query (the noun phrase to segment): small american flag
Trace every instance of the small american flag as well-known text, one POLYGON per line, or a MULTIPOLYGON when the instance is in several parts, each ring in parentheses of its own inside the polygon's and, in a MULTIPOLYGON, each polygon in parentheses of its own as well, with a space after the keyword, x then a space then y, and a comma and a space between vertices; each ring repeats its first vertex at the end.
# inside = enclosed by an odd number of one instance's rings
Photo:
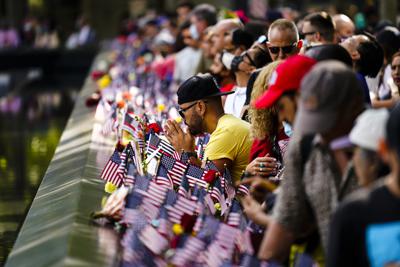
POLYGON ((144 196, 146 200, 150 201, 152 204, 158 207, 160 207, 162 203, 163 203, 168 190, 168 188, 159 185, 152 181, 151 180, 149 187, 148 187, 146 192, 143 193, 144 196))
POLYGON ((158 217, 159 224, 157 229, 159 233, 167 237, 169 237, 171 233, 171 224, 168 219, 168 212, 165 207, 161 207, 160 211, 159 212, 159 219, 158 217))
POLYGON ((189 215, 193 215, 197 207, 197 203, 194 201, 187 199, 183 197, 178 197, 178 198, 173 206, 167 206, 166 209, 168 210, 168 214, 171 222, 176 223, 180 223, 180 221, 182 217, 185 213, 189 215))
POLYGON ((221 185, 221 179, 216 179, 213 188, 211 192, 211 197, 213 198, 220 203, 221 207, 221 214, 224 214, 227 209, 227 204, 226 206, 224 191, 221 185))
POLYGON ((189 181, 190 187, 194 187, 196 185, 200 186, 204 188, 208 188, 208 183, 203 179, 205 175, 205 171, 202 169, 198 167, 193 165, 189 165, 187 170, 186 175, 187 176, 189 181))
POLYGON ((237 241, 236 239, 236 244, 238 248, 241 253, 254 254, 254 249, 251 240, 250 231, 247 229, 243 230, 238 236, 237 241))
POLYGON ((161 164, 159 164, 157 173, 155 179, 156 183, 162 186, 164 186, 168 188, 173 189, 173 182, 169 175, 168 176, 167 169, 161 164))
POLYGON ((227 224, 234 227, 238 227, 240 226, 242 221, 242 217, 241 208, 239 203, 237 200, 233 200, 229 215, 228 214, 228 219, 227 224))
POLYGON ((164 206, 168 205, 172 205, 176 202, 177 198, 177 195, 175 191, 171 189, 169 190, 168 190, 165 201, 164 206))
POLYGON ((144 198, 140 207, 140 208, 143 212, 148 222, 156 218, 158 218, 157 217, 159 213, 159 207, 158 207, 152 203, 154 202, 148 199, 149 198, 144 197, 144 198))
POLYGON ((181 182, 181 178, 184 174, 186 170, 187 166, 187 165, 164 154, 161 158, 161 164, 166 168, 168 173, 171 177, 173 181, 174 185, 178 185, 179 186, 181 182))
POLYGON ((171 157, 174 155, 175 150, 171 144, 165 140, 161 139, 157 134, 151 134, 148 141, 147 151, 147 155, 150 155, 158 149, 160 150, 156 153, 156 158, 160 158, 162 154, 164 154, 171 157))
POLYGON ((136 167, 131 161, 128 165, 127 169, 127 173, 125 177, 124 184, 127 186, 133 185, 135 181, 136 169, 136 167))
POLYGON ((235 188, 232 181, 233 181, 229 170, 227 167, 225 167, 222 181, 224 181, 223 186, 225 190, 227 196, 228 202, 231 202, 234 197, 235 197, 236 193, 235 188))
MULTIPOLYGON (((250 191, 249 190, 249 186, 247 185, 242 184, 238 186, 236 194, 244 196, 249 195, 250 191)), ((244 178, 244 173, 241 178, 241 182, 244 178)))
POLYGON ((127 163, 127 159, 128 161, 127 155, 125 151, 125 149, 121 154, 120 156, 121 162, 117 171, 118 174, 121 180, 122 179, 124 182, 127 172, 127 168, 126 170, 127 163))
POLYGON ((146 247, 152 252, 157 255, 161 254, 168 246, 169 243, 168 240, 155 229, 150 225, 149 225, 139 234, 139 238, 146 247))
POLYGON ((140 128, 140 123, 133 117, 127 112, 125 113, 124 122, 121 129, 126 131, 130 133, 131 135, 135 137, 137 136, 137 132, 140 128))
POLYGON ((215 238, 209 246, 206 252, 206 256, 207 258, 206 263, 210 266, 220 266, 224 260, 227 260, 232 258, 233 253, 235 245, 235 241, 237 237, 241 230, 222 223, 220 223, 217 234, 216 233, 215 238))
POLYGON ((189 198, 190 190, 189 184, 187 176, 184 175, 182 178, 182 180, 178 190, 178 195, 185 198, 189 198))
POLYGON ((116 129, 117 129, 118 125, 117 114, 117 108, 115 103, 111 108, 111 110, 102 128, 102 134, 106 136, 108 135, 116 129))
POLYGON ((178 266, 190 266, 192 262, 196 259, 200 251, 203 251, 205 246, 205 242, 195 237, 190 236, 186 241, 183 247, 177 250, 171 262, 175 265, 178 266))
POLYGON ((122 222, 131 224, 135 224, 142 220, 143 213, 140 210, 128 208, 125 208, 123 217, 122 222))
POLYGON ((120 176, 118 172, 121 162, 122 162, 117 150, 114 150, 114 151, 112 155, 103 170, 100 176, 101 178, 102 179, 108 182, 110 182, 118 187, 123 183, 123 181, 120 176))

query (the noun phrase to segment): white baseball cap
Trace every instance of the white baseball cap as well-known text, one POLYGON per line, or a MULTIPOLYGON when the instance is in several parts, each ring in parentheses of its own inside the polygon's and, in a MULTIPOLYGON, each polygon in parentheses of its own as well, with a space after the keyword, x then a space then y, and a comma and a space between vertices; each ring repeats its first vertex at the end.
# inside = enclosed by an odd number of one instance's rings
POLYGON ((377 151, 378 149, 379 140, 385 138, 385 134, 386 124, 389 117, 389 113, 387 109, 382 108, 380 109, 369 109, 360 114, 356 120, 356 124, 353 128, 350 133, 350 141, 354 144, 362 148, 368 149, 373 151, 377 151))

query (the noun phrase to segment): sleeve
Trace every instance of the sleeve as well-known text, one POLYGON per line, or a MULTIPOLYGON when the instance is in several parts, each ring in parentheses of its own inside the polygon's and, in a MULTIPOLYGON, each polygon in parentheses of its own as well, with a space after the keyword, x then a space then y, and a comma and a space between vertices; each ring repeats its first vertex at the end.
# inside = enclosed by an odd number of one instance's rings
POLYGON ((302 163, 300 149, 300 141, 292 140, 286 153, 285 166, 285 171, 282 183, 277 197, 277 201, 273 211, 273 216, 276 221, 293 233, 298 238, 301 234, 307 234, 309 229, 315 225, 315 220, 311 212, 310 204, 308 203, 303 181, 302 176, 302 163))
POLYGON ((206 147, 205 153, 205 157, 210 160, 215 160, 225 158, 229 159, 233 161, 235 158, 235 146, 238 145, 233 142, 231 142, 231 138, 229 136, 229 131, 224 130, 219 128, 218 132, 214 133, 212 137, 206 147))

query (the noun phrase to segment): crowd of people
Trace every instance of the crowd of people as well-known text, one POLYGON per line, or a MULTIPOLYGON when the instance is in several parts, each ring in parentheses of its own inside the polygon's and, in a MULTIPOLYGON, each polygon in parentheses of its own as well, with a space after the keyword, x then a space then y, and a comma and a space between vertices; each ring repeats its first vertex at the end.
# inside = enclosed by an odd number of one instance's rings
POLYGON ((183 161, 201 167, 205 165, 196 152, 195 136, 209 134, 209 139, 202 158, 212 162, 221 173, 228 169, 235 185, 248 185, 249 195, 238 197, 252 232, 253 255, 261 262, 272 261, 291 266, 367 266, 398 266, 400 262, 400 107, 400 32, 396 25, 387 22, 376 25, 373 31, 357 28, 351 18, 344 14, 330 14, 320 11, 293 18, 278 18, 271 22, 253 21, 240 12, 218 13, 215 7, 205 4, 194 6, 187 1, 177 6, 177 19, 160 16, 145 17, 133 24, 127 23, 127 30, 118 39, 118 44, 131 42, 142 56, 135 59, 145 61, 148 54, 153 55, 146 71, 154 74, 163 84, 161 89, 176 93, 179 114, 185 125, 175 120, 168 120, 163 127, 165 136, 183 161))
POLYGON ((88 21, 83 15, 77 19, 74 31, 69 35, 64 44, 60 34, 60 32, 54 20, 40 18, 33 16, 29 16, 23 20, 20 27, 14 27, 4 18, 0 23, 0 49, 6 49, 22 47, 28 47, 40 49, 53 49, 65 46, 68 49, 72 49, 89 45, 93 45, 95 41, 95 32, 88 22, 88 21))

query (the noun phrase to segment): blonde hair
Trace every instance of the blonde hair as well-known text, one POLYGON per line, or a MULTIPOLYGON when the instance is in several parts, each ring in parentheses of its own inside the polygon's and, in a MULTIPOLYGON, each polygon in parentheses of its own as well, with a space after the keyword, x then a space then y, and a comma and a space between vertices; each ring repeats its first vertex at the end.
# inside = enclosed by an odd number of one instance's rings
POLYGON ((257 78, 254 83, 253 89, 251 95, 250 107, 248 112, 251 125, 251 133, 253 137, 261 140, 272 134, 273 129, 274 125, 274 116, 277 116, 277 109, 273 106, 266 109, 258 109, 254 108, 254 103, 268 88, 268 84, 272 74, 281 62, 282 61, 275 61, 262 68, 257 78))

